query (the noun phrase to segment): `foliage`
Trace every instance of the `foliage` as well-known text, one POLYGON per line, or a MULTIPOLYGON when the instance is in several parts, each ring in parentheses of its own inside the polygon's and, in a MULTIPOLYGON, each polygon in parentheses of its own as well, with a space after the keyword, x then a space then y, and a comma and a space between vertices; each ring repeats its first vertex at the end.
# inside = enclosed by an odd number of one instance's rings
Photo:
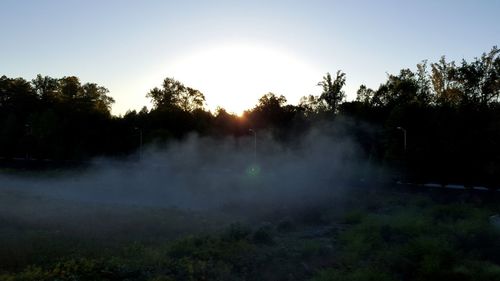
MULTIPOLYGON (((204 233, 182 235, 174 239, 168 238, 168 233, 159 229, 153 229, 151 225, 164 224, 166 219, 173 228, 183 227, 182 222, 191 220, 189 213, 171 214, 155 209, 137 214, 125 213, 128 223, 138 229, 127 227, 127 233, 114 232, 104 236, 96 235, 70 236, 65 228, 61 234, 50 231, 50 226, 44 226, 43 233, 38 222, 33 227, 24 222, 10 221, 2 215, 1 238, 17 253, 1 248, 0 280, 12 281, 71 280, 272 280, 407 280, 498 280, 500 272, 500 250, 499 233, 488 221, 489 215, 497 209, 496 198, 492 198, 491 203, 478 201, 476 195, 465 193, 461 195, 446 194, 441 198, 433 192, 399 193, 380 188, 366 196, 365 190, 350 191, 344 198, 345 206, 339 210, 323 208, 323 213, 330 212, 328 221, 316 225, 295 223, 293 229, 287 228, 276 232, 284 222, 296 221, 302 214, 295 214, 276 223, 265 223, 255 227, 239 222, 209 232, 205 226, 200 227, 204 233), (31 228, 36 228, 35 234, 24 233, 31 228), (10 259, 17 259, 17 264, 3 262, 10 259), (356 209, 343 209, 356 203, 356 209), (23 255, 32 257, 22 259, 23 255)), ((213 219, 216 224, 216 218, 207 216, 199 220, 213 219)), ((62 228, 59 223, 53 227, 62 228)))
MULTIPOLYGON (((339 263, 334 267, 319 271, 312 280, 472 280, 494 280, 500 278, 498 262, 499 255, 491 252, 500 250, 500 245, 497 241, 498 232, 488 223, 488 212, 484 209, 480 209, 469 203, 441 203, 427 204, 417 198, 412 199, 406 196, 406 202, 392 202, 390 210, 372 213, 354 221, 355 225, 340 235, 341 250, 339 263)), ((384 198, 384 202, 390 202, 390 198, 384 198)), ((382 202, 381 206, 388 204, 382 202)))
POLYGON ((360 145, 366 158, 393 167, 409 181, 432 181, 487 186, 495 189, 500 183, 500 105, 500 49, 494 48, 471 61, 447 61, 444 56, 437 62, 423 61, 416 65, 416 70, 404 69, 395 74, 388 74, 387 78, 376 90, 360 85, 355 101, 345 101, 346 74, 339 70, 336 75, 326 74, 318 85, 322 87, 322 94, 304 96, 298 105, 290 105, 282 94, 267 93, 261 97, 254 108, 248 110, 240 117, 229 113, 221 107, 213 113, 204 109, 205 97, 201 92, 172 78, 165 78, 161 87, 151 89, 146 95, 152 100, 153 108, 129 111, 122 116, 111 116, 110 109, 114 102, 106 88, 95 83, 82 83, 78 77, 72 76, 57 78, 39 75, 31 81, 20 78, 0 77, 0 157, 8 165, 13 165, 20 159, 44 159, 53 161, 24 161, 19 164, 24 167, 31 165, 57 165, 64 166, 101 155, 123 156, 133 153, 139 146, 182 138, 191 133, 221 137, 230 136, 238 137, 249 136, 249 129, 266 132, 278 140, 289 144, 319 124, 332 122, 344 127, 346 119, 354 125, 349 125, 350 136, 360 145), (407 145, 405 151, 401 132, 399 126, 407 131, 407 145))
POLYGON ((181 82, 171 78, 166 78, 163 82, 163 88, 153 88, 146 96, 151 99, 156 109, 179 109, 186 112, 192 112, 198 109, 203 109, 205 98, 201 92, 195 89, 185 86, 181 82))
POLYGON ((318 85, 322 87, 323 91, 319 98, 324 101, 325 101, 331 111, 336 112, 338 111, 338 107, 345 97, 345 92, 341 89, 344 87, 346 80, 346 74, 339 70, 338 70, 335 78, 333 81, 330 73, 328 73, 323 77, 323 81, 319 82, 318 85))

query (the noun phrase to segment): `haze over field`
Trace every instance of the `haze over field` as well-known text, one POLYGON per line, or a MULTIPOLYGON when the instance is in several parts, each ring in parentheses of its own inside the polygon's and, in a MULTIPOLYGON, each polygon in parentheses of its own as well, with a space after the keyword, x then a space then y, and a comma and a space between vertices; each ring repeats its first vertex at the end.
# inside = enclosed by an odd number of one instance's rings
POLYGON ((305 135, 298 135, 290 145, 276 142, 270 135, 259 131, 257 142, 257 161, 254 160, 254 137, 235 138, 231 137, 221 138, 199 137, 193 133, 182 140, 170 142, 166 148, 151 146, 144 148, 140 155, 135 154, 127 161, 119 161, 102 158, 96 159, 90 167, 81 172, 62 171, 48 176, 41 174, 26 177, 26 174, 1 176, 2 190, 18 191, 36 196, 86 203, 94 203, 152 207, 173 207, 188 210, 214 210, 230 206, 256 206, 276 208, 293 208, 294 204, 301 205, 316 204, 318 200, 341 196, 344 188, 365 178, 374 176, 369 163, 361 161, 359 148, 340 126, 323 126, 319 129, 314 129, 305 135))
POLYGON ((317 281, 407 281, 440 280, 481 281, 500 280, 500 53, 500 1, 447 0, 433 1, 366 0, 256 1, 220 0, 210 1, 114 0, 100 1, 2 0, 0 6, 0 269, 0 281, 154 281, 191 280, 250 281, 302 280, 317 281))

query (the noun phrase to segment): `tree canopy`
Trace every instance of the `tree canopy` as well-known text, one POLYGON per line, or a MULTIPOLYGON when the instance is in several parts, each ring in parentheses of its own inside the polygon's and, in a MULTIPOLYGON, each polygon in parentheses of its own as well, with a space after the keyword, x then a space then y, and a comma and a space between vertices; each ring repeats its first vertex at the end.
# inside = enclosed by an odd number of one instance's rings
POLYGON ((186 86, 182 83, 172 78, 166 78, 163 82, 162 88, 154 87, 146 96, 151 99, 155 109, 179 109, 186 112, 192 112, 199 109, 203 109, 205 104, 205 97, 200 91, 186 86))
POLYGON ((342 88, 344 87, 346 80, 346 74, 339 70, 338 69, 335 79, 332 80, 331 74, 329 72, 324 76, 322 81, 317 84, 322 87, 323 91, 319 99, 325 101, 331 111, 337 112, 340 104, 345 98, 345 93, 342 88))
POLYGON ((268 93, 263 95, 254 106, 239 117, 220 108, 215 112, 207 111, 203 93, 172 78, 165 78, 161 87, 152 88, 146 95, 154 105, 150 111, 144 106, 139 112, 132 110, 121 116, 111 116, 110 111, 114 101, 105 87, 91 82, 81 82, 77 76, 67 76, 60 78, 38 75, 31 81, 19 78, 0 77, 0 159, 24 158, 29 159, 82 160, 97 155, 128 155, 139 147, 139 131, 144 143, 163 142, 175 138, 181 138, 193 131, 203 135, 223 136, 230 135, 237 137, 248 136, 248 128, 268 131, 284 142, 293 141, 294 136, 324 122, 341 122, 347 119, 352 120, 349 126, 352 136, 361 146, 366 157, 383 164, 410 167, 414 177, 467 182, 500 183, 500 52, 497 46, 470 61, 448 61, 444 56, 436 62, 421 61, 414 69, 406 68, 388 76, 375 90, 361 84, 355 100, 347 102, 345 90, 346 74, 339 69, 334 76, 327 72, 318 84, 322 90, 320 95, 305 95, 298 105, 290 105, 283 94, 268 93), (397 127, 404 128, 408 134, 407 150, 403 150, 401 132, 397 127))

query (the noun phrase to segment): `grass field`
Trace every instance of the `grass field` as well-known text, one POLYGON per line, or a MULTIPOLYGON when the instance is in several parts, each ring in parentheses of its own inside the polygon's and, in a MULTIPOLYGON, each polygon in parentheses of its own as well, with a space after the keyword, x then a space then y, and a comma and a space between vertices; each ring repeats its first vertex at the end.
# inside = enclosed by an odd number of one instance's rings
POLYGON ((208 211, 112 204, 93 204, 44 197, 13 189, 0 189, 0 280, 270 280, 500 280, 500 234, 490 222, 490 216, 500 212, 496 197, 487 193, 472 193, 468 191, 447 191, 373 187, 364 186, 347 190, 340 195, 316 204, 297 206, 292 205, 269 207, 248 205, 226 206, 208 211))

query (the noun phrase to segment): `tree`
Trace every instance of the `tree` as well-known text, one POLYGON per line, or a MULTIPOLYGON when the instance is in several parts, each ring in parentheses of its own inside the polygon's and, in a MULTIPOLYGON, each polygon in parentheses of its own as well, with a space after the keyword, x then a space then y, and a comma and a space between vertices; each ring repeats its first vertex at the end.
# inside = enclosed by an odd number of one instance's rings
POLYGON ((0 108, 6 110, 13 111, 17 115, 26 115, 35 108, 36 108, 38 99, 30 83, 22 78, 9 78, 3 75, 0 79, 0 108))
POLYGON ((463 100, 463 93, 457 85, 456 81, 457 69, 454 61, 448 63, 443 55, 438 63, 431 64, 432 72, 431 76, 431 80, 434 92, 436 96, 436 103, 440 105, 451 106, 458 106, 463 100))
POLYGON ((258 100, 258 104, 250 111, 246 111, 245 114, 251 122, 252 125, 256 128, 260 128, 276 126, 280 126, 286 115, 285 105, 287 101, 283 95, 278 96, 271 92, 264 95, 258 100))
POLYGON ((366 87, 366 85, 361 85, 357 92, 357 94, 356 101, 361 102, 365 104, 371 104, 373 97, 375 92, 371 89, 366 87))
POLYGON ((402 69, 398 75, 389 74, 386 82, 380 85, 376 91, 369 90, 363 84, 358 91, 358 101, 370 101, 371 106, 380 107, 387 107, 392 108, 405 105, 418 105, 425 106, 429 105, 431 99, 430 94, 429 82, 425 75, 425 66, 421 65, 417 65, 418 70, 417 75, 409 69, 402 69))
POLYGON ((319 82, 317 86, 322 86, 323 90, 322 94, 320 95, 320 99, 325 101, 328 105, 330 110, 335 113, 338 111, 339 104, 343 101, 345 97, 345 93, 342 89, 345 84, 346 80, 346 74, 338 70, 336 76, 335 80, 333 80, 329 72, 323 77, 323 81, 319 82))
POLYGON ((203 94, 198 90, 188 87, 183 91, 181 92, 177 98, 177 105, 184 111, 189 112, 193 112, 197 110, 200 110, 204 108, 205 98, 203 94))
POLYGON ((58 79, 47 76, 44 77, 40 74, 38 74, 36 78, 31 81, 33 82, 31 82, 36 93, 40 98, 40 99, 44 101, 48 100, 52 100, 58 96, 59 79, 58 81, 58 79))
POLYGON ((192 112, 195 110, 204 108, 205 98, 201 92, 195 89, 186 86, 179 81, 172 78, 166 78, 163 83, 163 87, 161 89, 156 87, 151 90, 146 96, 152 100, 153 104, 156 109, 179 109, 186 112, 192 112))
POLYGON ((414 73, 409 69, 402 69, 398 75, 389 75, 388 81, 386 83, 389 89, 391 102, 399 105, 416 104, 419 102, 418 97, 418 85, 417 80, 414 73))
POLYGON ((285 97, 283 95, 277 96, 273 93, 272 94, 271 92, 264 95, 258 100, 258 104, 255 108, 262 110, 269 110, 271 111, 280 108, 284 105, 285 105, 287 101, 285 97))
POLYGON ((74 99, 80 95, 81 88, 81 84, 79 78, 74 76, 66 76, 68 77, 64 77, 59 80, 59 90, 63 98, 63 99, 70 100, 74 99))
POLYGON ((80 96, 77 97, 81 101, 88 104, 91 108, 100 112, 109 114, 111 109, 111 105, 116 101, 112 97, 108 96, 109 90, 102 86, 100 86, 95 83, 87 83, 82 86, 81 92, 79 90, 80 96))
POLYGON ((429 74, 427 70, 427 60, 425 60, 418 64, 417 65, 417 71, 416 75, 417 79, 416 84, 417 82, 417 96, 416 98, 418 102, 422 105, 430 105, 433 101, 432 95, 431 92, 431 82, 429 78, 429 74))
POLYGON ((307 115, 317 114, 325 112, 328 110, 328 106, 325 101, 318 96, 310 95, 301 97, 299 104, 299 105, 305 113, 307 115))
POLYGON ((460 68, 458 66, 456 78, 461 90, 464 94, 464 99, 468 104, 472 104, 484 106, 497 101, 500 95, 500 51, 495 45, 489 53, 485 53, 479 58, 475 58, 475 61, 469 63, 463 59, 460 68))
POLYGON ((236 115, 228 113, 225 109, 221 107, 217 107, 213 121, 213 128, 215 133, 219 135, 235 134, 239 131, 241 124, 240 119, 236 115))

